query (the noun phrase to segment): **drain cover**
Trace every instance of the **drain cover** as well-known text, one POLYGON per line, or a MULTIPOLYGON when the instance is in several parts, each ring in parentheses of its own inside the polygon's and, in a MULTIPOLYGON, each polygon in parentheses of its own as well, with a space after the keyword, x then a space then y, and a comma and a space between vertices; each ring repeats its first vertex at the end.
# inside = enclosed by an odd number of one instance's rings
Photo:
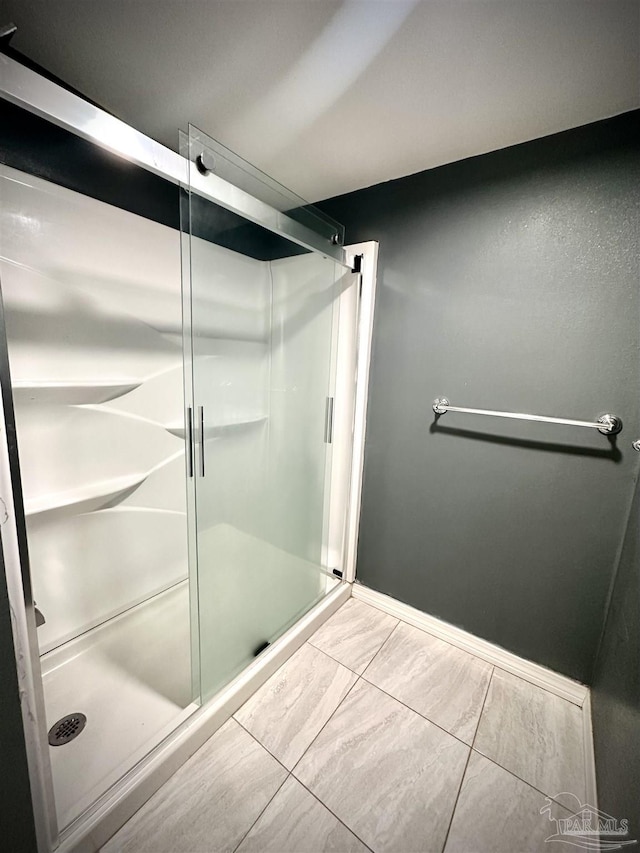
POLYGON ((58 746, 63 745, 69 742, 79 735, 85 727, 87 719, 85 715, 79 712, 77 712, 66 716, 57 721, 51 728, 48 733, 48 741, 51 746, 58 746))

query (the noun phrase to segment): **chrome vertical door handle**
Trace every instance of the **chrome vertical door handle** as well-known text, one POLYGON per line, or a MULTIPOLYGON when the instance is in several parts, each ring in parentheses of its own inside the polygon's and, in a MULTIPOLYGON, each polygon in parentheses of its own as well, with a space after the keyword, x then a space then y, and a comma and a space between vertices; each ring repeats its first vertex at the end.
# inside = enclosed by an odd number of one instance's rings
POLYGON ((328 444, 332 444, 333 426, 333 421, 334 399, 333 397, 326 397, 325 419, 324 442, 328 444))
POLYGON ((186 414, 186 436, 187 472, 187 477, 192 478, 194 474, 194 461, 193 412, 191 407, 188 407, 186 414))
POLYGON ((200 453, 200 470, 199 472, 201 477, 205 477, 205 435, 204 412, 204 407, 200 406, 198 410, 199 435, 200 453))

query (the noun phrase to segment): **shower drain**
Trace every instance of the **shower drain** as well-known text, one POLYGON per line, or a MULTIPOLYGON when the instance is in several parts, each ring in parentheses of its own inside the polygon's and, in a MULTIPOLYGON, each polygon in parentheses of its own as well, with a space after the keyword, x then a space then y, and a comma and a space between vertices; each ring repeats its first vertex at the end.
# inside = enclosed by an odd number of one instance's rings
POLYGON ((51 728, 48 733, 48 741, 51 746, 58 746, 63 745, 69 742, 79 735, 85 727, 87 719, 85 715, 79 712, 68 715, 57 721, 51 728))

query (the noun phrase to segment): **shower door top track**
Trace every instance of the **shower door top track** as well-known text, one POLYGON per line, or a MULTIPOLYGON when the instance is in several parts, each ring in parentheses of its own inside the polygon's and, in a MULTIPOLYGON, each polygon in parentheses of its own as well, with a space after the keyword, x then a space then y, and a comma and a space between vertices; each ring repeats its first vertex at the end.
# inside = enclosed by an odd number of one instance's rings
POLYGON ((277 210, 215 174, 204 175, 196 170, 190 175, 189 162, 184 157, 143 134, 122 121, 36 73, 7 56, 0 53, 0 96, 12 103, 173 183, 183 187, 229 210, 271 230, 293 241, 304 248, 320 252, 348 267, 346 250, 282 212, 277 210))

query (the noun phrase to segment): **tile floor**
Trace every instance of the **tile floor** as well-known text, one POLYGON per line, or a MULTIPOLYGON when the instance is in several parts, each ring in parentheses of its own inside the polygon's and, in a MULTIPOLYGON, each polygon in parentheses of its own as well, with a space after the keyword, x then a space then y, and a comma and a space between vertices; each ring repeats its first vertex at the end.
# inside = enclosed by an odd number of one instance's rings
POLYGON ((584 800, 585 775, 581 710, 576 706, 355 599, 350 599, 163 787, 103 848, 103 853, 305 853, 365 851, 376 853, 557 853, 567 845, 544 840, 556 831, 552 818, 567 817, 573 801, 566 792, 584 800))

